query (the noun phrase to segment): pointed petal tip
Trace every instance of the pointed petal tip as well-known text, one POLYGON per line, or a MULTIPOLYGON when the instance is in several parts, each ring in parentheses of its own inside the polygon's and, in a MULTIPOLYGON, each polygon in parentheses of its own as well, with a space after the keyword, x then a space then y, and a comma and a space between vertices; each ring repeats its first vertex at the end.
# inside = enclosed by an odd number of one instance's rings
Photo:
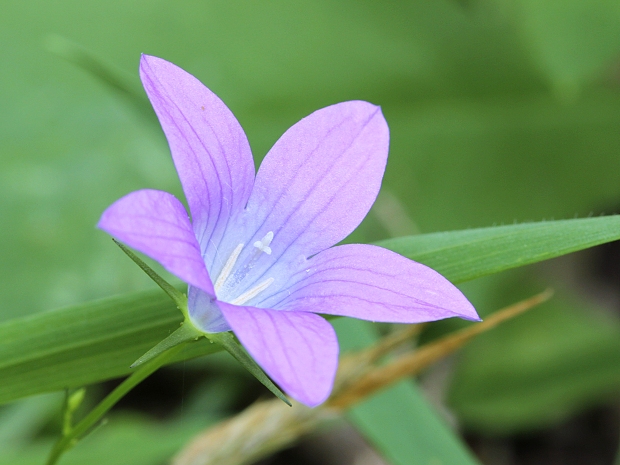
POLYGON ((111 227, 110 213, 114 204, 114 202, 104 210, 99 219, 96 225, 96 228, 104 231, 110 234, 112 234, 110 229, 111 227))
POLYGON ((140 63, 146 63, 153 60, 158 60, 165 61, 162 59, 148 54, 142 53, 140 57, 140 63))
MULTIPOLYGON (((300 384, 294 383, 287 383, 281 386, 289 397, 293 398, 298 402, 310 408, 314 408, 319 406, 325 402, 330 397, 332 392, 337 369, 337 355, 336 357, 336 362, 333 366, 332 373, 324 379, 320 381, 316 380, 314 383, 310 382, 300 384)), ((326 363, 329 364, 329 360, 325 360, 326 363)))
POLYGON ((469 321, 475 322, 479 322, 483 321, 477 313, 474 307, 470 304, 469 308, 468 308, 464 311, 455 312, 455 316, 469 321))
POLYGON ((139 66, 139 71, 141 76, 145 73, 149 72, 149 67, 159 61, 165 62, 166 61, 162 59, 154 56, 145 54, 141 54, 139 66))
MULTIPOLYGON (((474 306, 462 292, 462 291, 450 283, 450 294, 452 294, 451 303, 445 305, 446 310, 451 311, 452 315, 451 316, 474 322, 482 321, 474 306)), ((448 283, 450 281, 444 280, 448 283)))
POLYGON ((124 244, 143 253, 157 261, 169 271, 184 281, 212 294, 214 293, 212 284, 200 252, 199 244, 193 231, 185 207, 173 195, 162 191, 145 189, 132 192, 114 202, 102 214, 97 226, 124 244))
POLYGON ((152 58, 153 58, 152 56, 142 53, 140 57, 140 62, 139 67, 141 70, 143 66, 148 63, 148 61, 152 58))
POLYGON ((334 107, 340 107, 352 113, 356 113, 362 115, 366 115, 372 119, 376 118, 380 118, 383 122, 384 129, 389 131, 387 123, 383 114, 382 109, 380 105, 376 105, 370 102, 361 100, 352 100, 335 104, 334 107))
POLYGON ((145 54, 141 54, 139 66, 139 71, 141 79, 144 79, 145 75, 152 74, 167 68, 172 69, 178 68, 177 66, 170 62, 162 58, 157 57, 152 55, 145 54))
MULTIPOLYGON (((444 307, 447 313, 441 318, 452 318, 450 317, 460 318, 468 321, 477 322, 482 321, 475 308, 471 302, 467 298, 456 286, 450 284, 451 288, 449 290, 452 295, 450 303, 446 303, 444 307)), ((447 284, 450 281, 445 280, 447 284)))
POLYGON ((171 62, 162 58, 157 56, 144 53, 143 52, 140 56, 140 63, 146 63, 144 64, 151 63, 156 63, 156 62, 168 64, 172 66, 178 67, 178 66, 171 62))

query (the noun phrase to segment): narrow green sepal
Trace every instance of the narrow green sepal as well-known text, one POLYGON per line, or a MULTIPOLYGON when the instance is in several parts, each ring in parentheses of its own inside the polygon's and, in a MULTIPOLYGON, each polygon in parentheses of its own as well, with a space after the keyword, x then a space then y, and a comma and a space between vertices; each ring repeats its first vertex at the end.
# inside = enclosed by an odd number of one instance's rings
POLYGON ((205 335, 198 330, 190 323, 186 321, 176 330, 148 351, 132 364, 129 368, 135 368, 156 357, 160 354, 177 345, 194 340, 196 340, 205 335))
POLYGON ((276 396, 288 405, 293 406, 287 398, 282 392, 270 379, 247 353, 230 332, 222 332, 220 333, 213 333, 205 334, 206 337, 213 342, 219 344, 227 351, 245 368, 258 380, 276 396))
POLYGON ((114 243, 146 273, 162 290, 168 294, 187 319, 188 318, 187 301, 187 297, 181 292, 161 277, 151 268, 128 248, 125 245, 113 238, 114 243))

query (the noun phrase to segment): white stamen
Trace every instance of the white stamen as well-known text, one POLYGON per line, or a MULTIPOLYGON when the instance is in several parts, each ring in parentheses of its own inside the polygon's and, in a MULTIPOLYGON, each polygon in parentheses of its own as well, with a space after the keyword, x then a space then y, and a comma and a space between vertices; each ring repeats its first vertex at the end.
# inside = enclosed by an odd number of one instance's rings
POLYGON ((214 285, 214 289, 217 293, 222 287, 226 281, 230 274, 245 244, 239 244, 234 250, 229 258, 225 264, 214 285))
POLYGON ((268 255, 270 255, 272 251, 270 247, 269 246, 273 239, 274 235, 272 231, 269 231, 260 241, 256 241, 253 245, 255 247, 260 251, 265 253, 268 255))
POLYGON ((238 297, 229 302, 230 303, 236 305, 242 305, 249 301, 267 288, 274 282, 274 278, 269 278, 248 291, 244 293, 238 297))

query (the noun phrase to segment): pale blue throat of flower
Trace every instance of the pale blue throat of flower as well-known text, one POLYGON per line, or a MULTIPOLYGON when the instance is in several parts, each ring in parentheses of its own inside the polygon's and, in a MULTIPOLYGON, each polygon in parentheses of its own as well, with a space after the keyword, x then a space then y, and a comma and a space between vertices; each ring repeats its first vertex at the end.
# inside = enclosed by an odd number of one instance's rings
POLYGON ((268 277, 250 289, 234 297, 239 284, 248 276, 255 264, 262 254, 271 255, 272 251, 270 245, 274 236, 273 232, 269 231, 261 240, 254 242, 253 246, 255 250, 245 261, 237 266, 238 259, 245 246, 242 242, 235 248, 225 263, 224 266, 214 284, 214 289, 218 298, 223 301, 236 305, 243 305, 259 295, 269 287, 274 281, 274 277, 268 277))

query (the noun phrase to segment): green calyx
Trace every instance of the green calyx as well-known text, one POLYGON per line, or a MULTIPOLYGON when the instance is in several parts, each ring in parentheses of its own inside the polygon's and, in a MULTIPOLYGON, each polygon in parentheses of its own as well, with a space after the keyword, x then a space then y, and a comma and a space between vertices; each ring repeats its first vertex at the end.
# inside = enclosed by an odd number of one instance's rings
POLYGON ((175 303, 186 319, 181 326, 135 361, 130 368, 135 368, 157 357, 172 348, 179 345, 192 342, 204 337, 219 345, 228 352, 246 369, 276 396, 290 406, 293 406, 281 390, 277 387, 239 343, 231 332, 206 333, 195 327, 189 317, 186 295, 182 293, 160 276, 134 253, 121 243, 114 240, 124 253, 136 263, 175 303))

